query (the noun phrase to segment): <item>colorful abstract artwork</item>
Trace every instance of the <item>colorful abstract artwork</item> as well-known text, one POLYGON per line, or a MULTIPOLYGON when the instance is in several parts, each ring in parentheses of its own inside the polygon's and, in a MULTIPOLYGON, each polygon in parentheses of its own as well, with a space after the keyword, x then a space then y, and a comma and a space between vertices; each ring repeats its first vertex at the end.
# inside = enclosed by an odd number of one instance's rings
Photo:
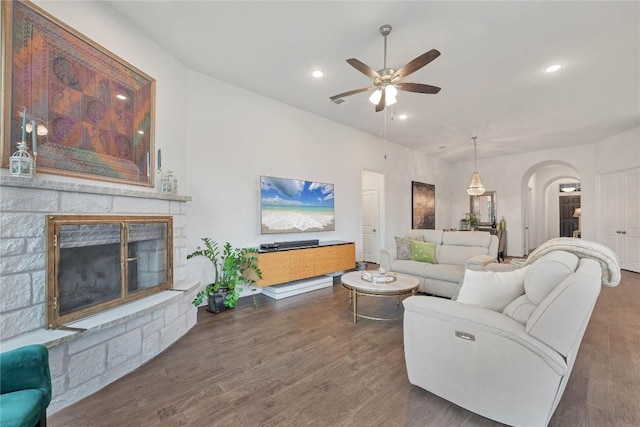
MULTIPOLYGON (((153 141, 155 90, 155 80, 29 2, 23 1, 2 1, 3 67, 5 71, 3 105, 2 157, 3 167, 8 167, 10 156, 23 136, 23 110, 26 106, 27 122, 34 120, 47 126, 48 135, 37 135, 37 172, 57 174, 146 186, 153 186, 153 141)), ((32 135, 27 135, 27 143, 32 148, 32 135)))
POLYGON ((412 181, 412 229, 435 229, 435 185, 412 181))

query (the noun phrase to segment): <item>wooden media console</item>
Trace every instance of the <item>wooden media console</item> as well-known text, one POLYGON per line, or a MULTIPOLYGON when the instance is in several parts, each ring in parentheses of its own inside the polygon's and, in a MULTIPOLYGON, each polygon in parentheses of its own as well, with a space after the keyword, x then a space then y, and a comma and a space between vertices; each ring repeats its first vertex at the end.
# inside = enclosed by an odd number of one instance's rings
POLYGON ((286 283, 298 280, 310 278, 340 271, 351 270, 355 268, 355 246, 354 242, 332 241, 327 241, 311 247, 287 248, 258 252, 258 264, 263 277, 257 281, 257 286, 264 287, 286 283))

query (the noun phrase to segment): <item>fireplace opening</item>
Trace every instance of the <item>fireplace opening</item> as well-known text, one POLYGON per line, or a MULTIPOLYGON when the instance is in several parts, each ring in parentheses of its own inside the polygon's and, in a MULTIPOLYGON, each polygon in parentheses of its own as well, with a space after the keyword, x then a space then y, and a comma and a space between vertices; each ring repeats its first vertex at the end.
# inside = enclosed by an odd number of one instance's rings
POLYGON ((124 217, 102 216, 51 216, 48 220, 48 328, 54 328, 156 292, 172 288, 172 217, 130 216, 124 217))

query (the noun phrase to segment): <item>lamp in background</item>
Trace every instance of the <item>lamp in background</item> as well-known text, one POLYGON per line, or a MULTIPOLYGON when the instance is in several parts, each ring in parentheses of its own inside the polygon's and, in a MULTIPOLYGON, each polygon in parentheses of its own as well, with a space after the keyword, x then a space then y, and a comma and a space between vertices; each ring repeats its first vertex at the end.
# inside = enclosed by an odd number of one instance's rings
POLYGON ((580 181, 575 183, 564 183, 559 185, 559 191, 562 192, 571 192, 578 191, 578 193, 581 189, 580 181))
POLYGON ((467 190, 468 195, 473 196, 478 196, 484 194, 486 188, 482 184, 479 175, 477 171, 477 143, 476 141, 477 137, 472 137, 474 144, 474 171, 472 177, 471 182, 467 190))
POLYGON ((389 106, 395 104, 397 101, 396 97, 398 92, 396 88, 392 85, 387 85, 382 88, 375 90, 371 96, 370 96, 369 100, 372 104, 377 105, 380 101, 382 94, 382 90, 385 90, 385 106, 389 106))
POLYGON ((576 231, 581 231, 581 208, 579 207, 575 209, 573 216, 574 218, 578 218, 578 230, 576 231))

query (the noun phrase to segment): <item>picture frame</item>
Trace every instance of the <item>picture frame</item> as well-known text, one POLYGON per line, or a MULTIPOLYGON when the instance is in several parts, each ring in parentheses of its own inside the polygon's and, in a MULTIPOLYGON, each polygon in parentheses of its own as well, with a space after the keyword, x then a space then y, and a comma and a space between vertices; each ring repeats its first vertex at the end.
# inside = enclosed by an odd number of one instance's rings
POLYGON ((260 176, 260 208, 261 234, 273 234, 335 231, 335 209, 334 184, 295 179, 264 176, 260 176))
POLYGON ((435 185, 412 181, 412 229, 435 229, 435 185))
POLYGON ((22 123, 44 124, 49 134, 27 135, 26 140, 37 161, 37 172, 153 187, 155 182, 154 147, 155 103, 155 80, 129 63, 28 1, 2 1, 3 82, 1 150, 2 167, 8 167, 10 157, 25 134, 22 123), (37 140, 37 153, 34 149, 33 140, 37 140))

